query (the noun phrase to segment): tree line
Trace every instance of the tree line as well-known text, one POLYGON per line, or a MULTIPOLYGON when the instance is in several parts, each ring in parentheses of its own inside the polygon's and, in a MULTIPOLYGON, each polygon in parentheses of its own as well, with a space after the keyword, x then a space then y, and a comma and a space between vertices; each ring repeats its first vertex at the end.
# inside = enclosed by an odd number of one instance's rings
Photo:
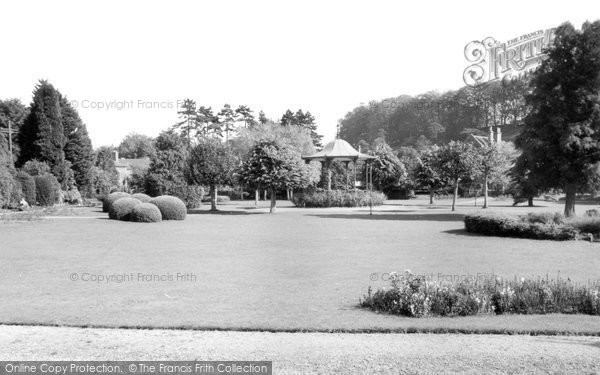
MULTIPOLYGON (((194 100, 188 98, 183 100, 178 114, 180 119, 172 128, 184 136, 189 146, 199 139, 205 139, 209 137, 224 139, 227 143, 231 135, 236 133, 242 128, 250 128, 258 124, 265 124, 273 121, 266 117, 265 113, 261 110, 258 115, 258 119, 255 118, 254 111, 244 104, 233 109, 230 104, 225 104, 221 110, 215 113, 211 106, 198 106, 194 100)), ((318 134, 317 129, 316 119, 309 111, 305 112, 300 109, 295 112, 288 109, 278 122, 282 126, 298 126, 309 130, 315 147, 321 147, 322 136, 318 134)))
MULTIPOLYGON (((455 197, 461 181, 470 181, 474 175, 493 176, 496 169, 503 170, 498 176, 512 187, 511 192, 518 198, 526 198, 532 204, 533 197, 551 191, 565 194, 565 216, 574 216, 576 195, 582 193, 596 193, 600 188, 600 21, 586 22, 579 31, 568 22, 555 29, 555 41, 546 51, 546 57, 536 71, 515 81, 487 83, 476 87, 466 87, 442 94, 428 93, 415 97, 403 96, 361 106, 348 113, 340 123, 340 135, 348 140, 365 148, 377 149, 378 140, 385 139, 393 149, 397 157, 413 167, 408 169, 418 172, 410 180, 435 190, 443 186, 453 186, 455 197), (509 157, 513 153, 486 147, 480 148, 473 154, 465 141, 471 135, 485 135, 491 129, 500 129, 516 145, 516 155, 509 157)), ((487 191, 487 182, 482 185, 487 191)))

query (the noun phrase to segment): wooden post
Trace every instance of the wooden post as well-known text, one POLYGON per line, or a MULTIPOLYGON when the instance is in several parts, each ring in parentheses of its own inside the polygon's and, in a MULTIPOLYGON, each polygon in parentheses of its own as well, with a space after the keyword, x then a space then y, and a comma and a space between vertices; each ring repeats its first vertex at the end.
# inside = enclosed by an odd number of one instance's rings
POLYGON ((349 161, 346 161, 345 164, 345 178, 346 176, 345 191, 349 190, 348 189, 349 180, 348 171, 349 161))
POLYGON ((369 170, 369 201, 370 211, 370 215, 372 215, 373 211, 373 203, 372 198, 373 200, 372 193, 373 186, 372 173, 372 164, 371 166, 369 162, 368 172, 369 170))
POLYGON ((354 190, 356 193, 356 173, 357 163, 358 159, 356 159, 353 164, 353 184, 354 190))

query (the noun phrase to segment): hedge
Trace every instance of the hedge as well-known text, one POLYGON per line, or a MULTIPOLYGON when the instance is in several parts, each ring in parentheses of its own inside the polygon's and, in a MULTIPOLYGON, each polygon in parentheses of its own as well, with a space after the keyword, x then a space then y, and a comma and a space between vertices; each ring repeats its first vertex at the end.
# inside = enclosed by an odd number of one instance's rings
POLYGON ((6 168, 0 165, 0 208, 16 208, 22 196, 21 188, 18 180, 15 179, 10 171, 6 168))
POLYGON ((157 206, 161 213, 163 220, 185 220, 187 213, 186 204, 180 199, 176 197, 164 195, 164 196, 155 197, 149 202, 157 206))
POLYGON ((488 214, 471 214, 464 217, 465 228, 467 232, 493 236, 522 238, 552 240, 574 240, 579 238, 579 231, 570 225, 543 224, 539 222, 529 222, 512 217, 488 214))
POLYGON ((134 207, 131 213, 131 221, 136 222, 145 222, 143 223, 159 222, 163 219, 160 211, 158 207, 153 204, 149 203, 142 203, 134 207))
POLYGON ((112 203, 121 198, 128 197, 130 197, 130 194, 123 192, 113 192, 107 196, 102 199, 103 205, 103 212, 109 212, 110 207, 112 203))
POLYGON ((131 213, 135 207, 142 204, 139 200, 132 198, 128 197, 124 197, 114 201, 109 208, 109 218, 114 220, 129 221, 131 218, 131 213))

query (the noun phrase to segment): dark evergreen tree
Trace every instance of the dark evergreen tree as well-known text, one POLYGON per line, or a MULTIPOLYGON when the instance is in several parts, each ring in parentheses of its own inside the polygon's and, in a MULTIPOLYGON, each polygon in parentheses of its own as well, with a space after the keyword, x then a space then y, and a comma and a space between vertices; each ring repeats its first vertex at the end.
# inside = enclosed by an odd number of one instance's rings
POLYGON ((172 131, 164 131, 155 139, 155 151, 151 158, 150 166, 146 176, 146 192, 152 196, 156 196, 166 194, 174 195, 186 185, 184 171, 186 164, 186 159, 188 154, 186 145, 184 139, 179 135, 172 131))
POLYGON ((66 142, 64 150, 66 160, 70 162, 74 175, 75 182, 80 191, 90 194, 93 180, 94 153, 91 140, 89 137, 86 126, 82 121, 77 111, 73 108, 68 100, 63 96, 60 101, 62 122, 64 131, 66 135, 66 142))
POLYGON ((36 159, 46 162, 50 165, 53 174, 58 178, 59 182, 64 183, 68 174, 68 167, 65 163, 65 157, 64 148, 66 141, 61 114, 60 99, 60 94, 51 84, 43 80, 35 87, 31 110, 20 130, 17 140, 21 150, 17 164, 21 165, 29 160, 36 159))
POLYGON ((554 43, 548 48, 547 57, 537 71, 533 74, 531 83, 532 93, 525 98, 531 109, 524 122, 524 128, 517 140, 516 144, 523 152, 519 159, 523 170, 530 170, 529 178, 536 185, 545 189, 554 188, 562 189, 566 194, 564 213, 567 217, 575 214, 575 194, 585 189, 594 175, 593 171, 600 158, 600 20, 593 23, 585 23, 581 30, 576 30, 569 22, 556 28, 554 43))
POLYGON ((281 119, 280 122, 281 125, 284 126, 294 125, 295 121, 296 121, 295 116, 295 115, 292 111, 288 109, 284 114, 281 119))

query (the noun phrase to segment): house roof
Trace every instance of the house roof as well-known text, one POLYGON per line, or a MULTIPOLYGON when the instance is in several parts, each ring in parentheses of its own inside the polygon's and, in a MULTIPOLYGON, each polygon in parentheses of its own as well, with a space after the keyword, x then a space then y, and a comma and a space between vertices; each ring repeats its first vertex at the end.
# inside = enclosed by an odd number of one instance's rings
POLYGON ((373 159, 376 157, 362 153, 353 148, 349 143, 341 139, 335 139, 327 144, 322 150, 312 155, 304 156, 303 159, 310 161, 315 160, 321 161, 330 160, 353 161, 358 160, 368 160, 373 159))

